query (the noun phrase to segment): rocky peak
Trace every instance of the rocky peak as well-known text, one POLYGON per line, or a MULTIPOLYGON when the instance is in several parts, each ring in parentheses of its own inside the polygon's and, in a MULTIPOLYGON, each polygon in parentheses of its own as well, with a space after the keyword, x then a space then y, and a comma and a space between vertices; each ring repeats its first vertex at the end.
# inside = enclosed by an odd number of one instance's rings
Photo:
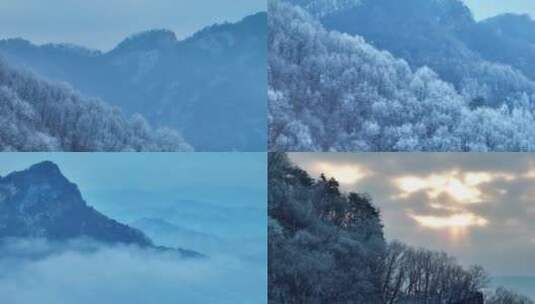
POLYGON ((75 185, 70 183, 65 177, 57 165, 50 161, 46 161, 36 164, 25 170, 11 173, 4 178, 0 180, 0 184, 12 184, 21 190, 27 188, 31 185, 41 185, 45 184, 57 188, 63 188, 67 186, 75 187, 75 185))
POLYGON ((59 167, 54 163, 50 161, 44 161, 42 162, 41 162, 31 166, 28 170, 30 172, 36 174, 61 175, 61 173, 59 167))
POLYGON ((7 238, 41 238, 50 241, 65 241, 77 239, 89 239, 106 244, 117 244, 136 245, 140 247, 175 252, 188 257, 198 257, 202 255, 189 250, 158 247, 141 231, 107 217, 86 204, 77 186, 66 178, 55 163, 49 161, 45 161, 34 165, 25 170, 11 173, 6 178, 0 178, 0 240, 7 238))

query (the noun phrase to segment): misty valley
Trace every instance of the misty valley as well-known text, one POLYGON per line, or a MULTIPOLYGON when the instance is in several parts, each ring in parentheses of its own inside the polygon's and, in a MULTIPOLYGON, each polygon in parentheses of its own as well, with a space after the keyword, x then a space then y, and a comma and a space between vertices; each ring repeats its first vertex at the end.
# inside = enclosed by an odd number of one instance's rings
MULTIPOLYGON (((3 270, 0 276, 0 294, 7 303, 34 303, 38 301, 46 303, 150 303, 177 303, 177 299, 187 300, 193 303, 257 303, 265 294, 265 283, 260 279, 265 272, 265 228, 261 220, 266 214, 261 208, 229 207, 214 205, 213 212, 207 212, 205 202, 186 201, 153 207, 148 203, 139 203, 142 199, 128 198, 128 191, 123 191, 128 199, 107 209, 124 219, 137 218, 128 224, 104 215, 85 201, 78 186, 65 177, 58 165, 51 161, 41 161, 22 171, 14 171, 0 178, 0 266, 3 270), (235 234, 243 224, 236 221, 240 214, 250 213, 255 224, 242 222, 249 227, 249 234, 235 234), (181 213, 172 209, 185 211, 189 220, 180 226, 181 213), (209 221, 217 222, 209 228, 209 221), (192 222, 202 226, 195 228, 192 222)), ((108 195, 107 200, 115 200, 113 195, 108 195)), ((106 206, 107 202, 100 202, 98 206, 106 206)))

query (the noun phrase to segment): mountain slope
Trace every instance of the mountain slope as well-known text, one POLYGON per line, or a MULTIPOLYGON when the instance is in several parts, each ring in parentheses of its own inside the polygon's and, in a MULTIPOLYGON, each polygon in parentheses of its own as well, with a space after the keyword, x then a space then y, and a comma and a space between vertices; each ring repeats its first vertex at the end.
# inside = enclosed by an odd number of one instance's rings
POLYGON ((268 184, 269 188, 268 205, 269 222, 268 263, 269 267, 268 276, 269 281, 268 296, 270 304, 286 303, 290 304, 305 303, 382 303, 381 292, 381 256, 385 254, 386 248, 379 212, 367 196, 353 193, 347 195, 340 192, 337 181, 323 177, 317 180, 312 179, 306 172, 290 163, 286 155, 279 153, 270 153, 268 167, 269 175, 268 184))
MULTIPOLYGON (((316 14, 327 29, 361 36, 377 48, 387 50, 395 56, 406 60, 414 70, 427 65, 439 74, 441 78, 455 85, 457 90, 472 99, 485 100, 487 105, 498 106, 525 93, 529 96, 535 94, 535 78, 531 78, 535 72, 535 68, 532 64, 524 65, 525 59, 533 57, 533 48, 524 39, 512 41, 504 30, 503 35, 496 35, 488 26, 496 22, 486 22, 476 23, 468 7, 458 0, 410 0, 406 1, 386 0, 363 0, 357 5, 330 10, 328 14, 316 14)), ((293 0, 290 2, 298 4, 300 1, 293 0)))
MULTIPOLYGON (((529 94, 521 93, 518 97, 498 106, 456 90, 454 86, 444 81, 432 70, 426 67, 413 70, 407 62, 369 44, 361 37, 327 30, 304 10, 282 1, 270 1, 269 35, 268 39, 269 53, 269 142, 271 151, 533 151, 535 147, 534 118, 529 94)), ((505 77, 510 81, 514 81, 514 77, 505 77)), ((477 83, 467 83, 478 87, 477 83)))
MULTIPOLYGON (((12 173, 0 179, 0 238, 40 238, 52 241, 65 241, 80 238, 88 238, 106 244, 115 244, 136 245, 142 248, 152 248, 166 250, 171 250, 170 248, 158 247, 146 236, 142 232, 107 217, 86 204, 81 195, 76 185, 68 181, 62 174, 58 166, 51 162, 46 161, 35 165, 26 170, 12 173)), ((185 250, 177 250, 182 254, 194 256, 199 254, 185 250)))
POLYGON ((48 82, 28 73, 16 70, 0 60, 0 136, 0 151, 160 151, 188 151, 192 148, 175 132, 168 129, 153 130, 141 115, 135 115, 131 118, 126 118, 118 109, 110 107, 99 100, 83 97, 66 85, 48 82))
POLYGON ((460 35, 463 40, 468 46, 479 54, 486 60, 509 65, 521 71, 532 80, 535 79, 535 62, 533 59, 535 56, 535 20, 528 15, 503 14, 498 16, 487 19, 480 22, 470 31, 461 32, 460 35))
POLYGON ((0 54, 9 60, 54 80, 66 81, 85 94, 99 97, 129 113, 141 113, 152 123, 158 126, 168 126, 180 130, 188 142, 201 151, 258 151, 265 150, 266 134, 266 39, 267 33, 265 13, 259 13, 234 24, 225 24, 209 27, 184 40, 178 41, 172 32, 164 30, 155 30, 132 36, 107 53, 92 51, 66 45, 51 45, 37 46, 20 39, 0 41, 0 54))

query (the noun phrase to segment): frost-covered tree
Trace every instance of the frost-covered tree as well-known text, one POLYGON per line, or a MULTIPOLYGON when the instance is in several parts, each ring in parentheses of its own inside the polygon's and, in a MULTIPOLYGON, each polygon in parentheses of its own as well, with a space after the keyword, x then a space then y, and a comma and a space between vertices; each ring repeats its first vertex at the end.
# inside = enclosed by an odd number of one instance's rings
POLYGON ((300 6, 319 19, 327 29, 360 36, 371 42, 376 48, 387 50, 396 56, 407 61, 414 70, 427 65, 438 73, 442 79, 452 83, 459 92, 478 94, 470 97, 483 99, 488 106, 497 106, 516 98, 519 92, 527 92, 531 95, 535 94, 534 65, 530 63, 534 53, 531 47, 535 21, 530 21, 529 17, 508 17, 502 16, 478 22, 474 18, 469 8, 460 0, 360 0, 354 5, 341 5, 335 0, 318 1, 302 0, 287 0, 300 6), (320 7, 311 4, 316 2, 323 3, 320 7), (475 92, 474 85, 479 89, 475 92))
POLYGON ((83 97, 67 85, 49 82, 27 72, 16 70, 0 59, 0 151, 188 151, 192 149, 176 132, 169 129, 152 129, 141 115, 135 115, 131 118, 125 118, 117 108, 110 107, 99 100, 83 97))
POLYGON ((335 180, 322 177, 316 180, 309 177, 306 172, 292 165, 284 154, 270 154, 269 159, 269 276, 269 303, 349 303, 381 303, 381 276, 382 268, 381 257, 386 249, 378 210, 371 204, 369 196, 359 194, 342 194, 335 180))
POLYGON ((468 299, 477 298, 484 299, 481 291, 488 283, 488 276, 482 267, 476 266, 465 269, 458 264, 454 258, 442 252, 436 252, 424 249, 415 249, 398 242, 392 242, 388 245, 384 263, 383 291, 384 303, 388 304, 401 303, 412 303, 416 304, 423 303, 451 304, 462 303, 468 299))
MULTIPOLYGON (((395 58, 390 53, 378 50, 359 37, 326 30, 319 22, 302 9, 278 0, 269 1, 269 93, 269 142, 271 151, 535 151, 535 122, 531 108, 533 96, 521 92, 512 100, 499 106, 489 105, 483 96, 489 90, 476 81, 467 81, 467 90, 458 93, 454 85, 444 82, 431 68, 423 67, 414 72, 406 61, 395 58)), ((499 69, 493 65, 480 69, 506 71, 497 73, 503 78, 510 78, 507 68, 499 69)))

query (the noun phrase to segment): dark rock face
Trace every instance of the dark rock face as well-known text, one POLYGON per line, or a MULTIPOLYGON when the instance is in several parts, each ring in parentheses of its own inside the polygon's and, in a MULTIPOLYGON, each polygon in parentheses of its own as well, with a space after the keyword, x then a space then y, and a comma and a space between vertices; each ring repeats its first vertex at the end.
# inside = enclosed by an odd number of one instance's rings
POLYGON ((141 247, 153 247, 152 241, 140 231, 120 223, 105 216, 86 204, 81 195, 77 186, 66 179, 55 164, 47 161, 35 165, 26 170, 12 173, 4 178, 0 178, 0 238, 14 237, 19 238, 43 238, 54 241, 61 241, 81 237, 86 237, 104 243, 112 244, 116 243, 137 245, 141 247))
POLYGON ((472 294, 471 296, 460 302, 455 303, 457 304, 484 304, 484 298, 483 293, 479 292, 472 294))

